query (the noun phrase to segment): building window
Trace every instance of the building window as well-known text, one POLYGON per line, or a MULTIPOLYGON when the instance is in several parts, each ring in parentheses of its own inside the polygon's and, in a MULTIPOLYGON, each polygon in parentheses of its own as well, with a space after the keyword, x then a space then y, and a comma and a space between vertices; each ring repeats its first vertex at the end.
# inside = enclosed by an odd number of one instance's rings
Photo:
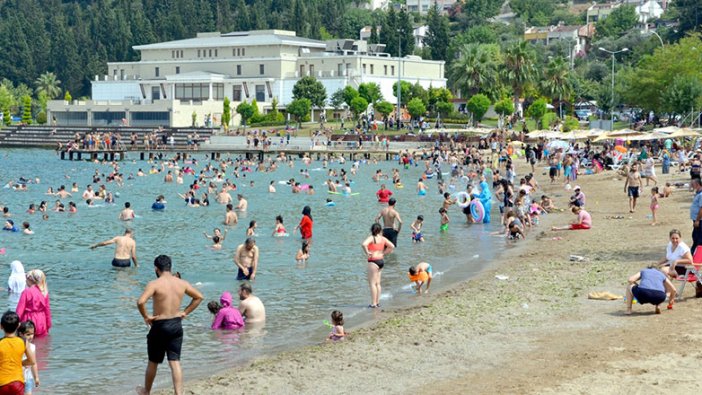
POLYGON ((309 71, 310 75, 314 76, 314 65, 310 65, 309 67, 309 71))
POLYGON ((224 84, 222 83, 214 83, 212 86, 213 99, 216 100, 223 100, 224 98, 224 84))
POLYGON ((241 51, 241 56, 245 56, 245 48, 242 48, 241 51))
POLYGON ((175 72, 176 74, 180 74, 180 67, 178 66, 175 67, 175 72))
POLYGON ((343 76, 344 72, 344 64, 338 64, 337 70, 338 76, 343 76))
POLYGON ((176 51, 172 51, 172 58, 175 58, 176 57, 175 52, 176 51))
POLYGON ((175 89, 175 98, 181 100, 207 100, 209 97, 209 84, 176 84, 175 89))
POLYGON ((374 66, 372 63, 370 66, 370 74, 373 75, 374 73, 374 66))
POLYGON ((305 75, 305 65, 300 65, 299 74, 300 77, 304 77, 305 75))
POLYGON ((394 77, 395 73, 395 66, 393 66, 395 65, 391 66, 391 75, 393 75, 394 77))
POLYGON ((236 75, 240 75, 242 74, 242 70, 241 65, 236 65, 236 75))
POLYGON ((201 50, 198 49, 197 52, 197 56, 200 57, 201 57, 201 50))
POLYGON ((384 65, 384 75, 386 75, 387 77, 388 73, 388 69, 387 65, 384 65))
POLYGON ((151 99, 155 101, 156 100, 160 100, 160 88, 155 86, 151 88, 151 99))
POLYGON ((159 67, 155 67, 155 77, 159 77, 160 75, 160 69, 159 67))
POLYGON ((366 64, 362 64, 362 70, 363 74, 366 74, 366 64))
POLYGON ((215 57, 218 57, 218 51, 219 50, 215 49, 215 57))
POLYGON ((232 100, 235 101, 241 101, 242 99, 242 89, 241 85, 234 85, 233 87, 233 91, 232 100))
POLYGON ((265 66, 264 64, 260 64, 259 67, 259 73, 260 75, 264 75, 265 73, 265 66))
POLYGON ((255 96, 257 101, 260 102, 265 102, 266 98, 265 91, 265 85, 256 85, 255 88, 255 96))
POLYGON ((209 51, 209 57, 212 57, 212 49, 207 50, 209 51))

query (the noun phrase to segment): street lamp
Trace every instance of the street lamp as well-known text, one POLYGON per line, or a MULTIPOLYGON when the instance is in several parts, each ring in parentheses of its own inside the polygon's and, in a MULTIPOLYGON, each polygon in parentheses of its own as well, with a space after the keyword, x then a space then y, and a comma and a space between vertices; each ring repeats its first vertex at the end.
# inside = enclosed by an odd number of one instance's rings
POLYGON ((660 42, 662 48, 663 46, 664 48, 664 43, 661 37, 656 31, 650 30, 649 29, 649 33, 656 36, 660 42))
POLYGON ((615 55, 621 53, 626 52, 630 49, 624 48, 618 51, 611 51, 601 47, 598 48, 598 49, 611 55, 612 61, 612 73, 611 77, 612 81, 611 88, 611 92, 610 123, 610 131, 614 130, 613 129, 613 124, 614 96, 615 72, 615 55))
POLYGON ((402 67, 401 60, 401 30, 398 30, 398 70, 397 93, 397 111, 396 128, 399 132, 401 125, 400 127, 401 113, 401 65, 402 67))

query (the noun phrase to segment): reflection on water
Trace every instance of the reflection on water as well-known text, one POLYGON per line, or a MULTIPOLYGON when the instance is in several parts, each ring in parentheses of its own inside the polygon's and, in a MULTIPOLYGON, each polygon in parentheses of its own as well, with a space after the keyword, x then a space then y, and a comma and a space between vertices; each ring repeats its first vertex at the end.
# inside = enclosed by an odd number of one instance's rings
MULTIPOLYGON (((352 187, 357 196, 327 195, 324 181, 328 178, 325 171, 311 171, 311 178, 303 179, 298 162, 293 169, 284 166, 274 174, 244 173, 246 178, 234 181, 249 202, 249 209, 229 231, 221 251, 212 250, 202 231, 210 234, 215 227, 223 228, 224 208, 213 202, 211 207, 188 208, 176 194, 185 192, 193 176, 186 176, 184 185, 164 184, 159 173, 126 181, 123 187, 105 182, 108 191, 119 193, 116 204, 89 208, 79 198, 96 169, 107 174, 109 166, 58 160, 52 152, 37 150, 2 150, 1 184, 19 177, 41 177, 40 185, 29 185, 28 193, 0 189, 0 204, 9 206, 16 222, 29 221, 36 234, 31 236, 0 231, 0 247, 7 247, 7 255, 0 257, 3 278, 10 274, 9 261, 20 259, 27 270, 40 267, 47 273, 54 323, 50 338, 38 342, 42 373, 42 387, 53 394, 115 392, 115 388, 129 389, 141 381, 146 361, 146 335, 148 331, 136 308, 136 301, 147 282, 154 279, 153 258, 161 253, 172 256, 174 269, 203 292, 206 302, 184 321, 183 365, 187 379, 233 365, 249 357, 301 344, 320 343, 328 331, 323 322, 335 308, 343 311, 348 327, 383 313, 366 309, 369 297, 366 279, 366 264, 360 246, 381 206, 374 199, 378 185, 370 179, 378 168, 388 173, 395 163, 362 165, 352 187), (258 221, 259 271, 253 286, 255 294, 265 303, 268 320, 264 328, 249 328, 237 334, 210 331, 212 316, 205 307, 208 300, 218 300, 222 290, 235 291, 238 286, 232 255, 238 244, 243 242, 250 219, 258 221), (277 215, 282 215, 289 233, 298 224, 303 206, 311 205, 314 222, 314 241, 309 262, 299 266, 293 258, 300 247, 299 234, 284 238, 271 237, 277 215), (126 225, 134 229, 140 268, 112 269, 112 246, 89 250, 90 244, 122 234, 126 225), (68 186, 77 181, 81 191, 63 202, 76 201, 78 214, 49 212, 49 220, 24 213, 29 204, 56 200, 44 194, 48 187, 68 186), (277 194, 267 193, 270 181, 287 180, 292 177, 315 186, 317 195, 292 194, 287 186, 276 183, 277 194), (125 201, 130 202, 138 217, 126 224, 116 219, 125 201), (149 207, 157 194, 164 194, 168 203, 165 212, 152 212, 149 207), (328 196, 336 202, 336 207, 325 207, 328 196), (94 378, 103 371, 100 381, 94 378)), ((451 230, 440 235, 438 210, 443 198, 437 193, 435 180, 428 180, 429 194, 418 198, 413 181, 420 177, 420 167, 400 171, 406 188, 393 191, 404 223, 396 253, 388 257, 383 272, 383 305, 388 306, 410 303, 417 298, 407 290, 407 267, 422 260, 430 262, 438 274, 432 289, 466 278, 488 263, 505 241, 489 236, 496 226, 467 226, 459 209, 450 209, 451 230), (419 213, 425 216, 425 243, 411 243, 409 225, 419 213)), ((151 167, 144 162, 121 164, 124 175, 151 167)), ((157 381, 169 380, 165 366, 157 381)))

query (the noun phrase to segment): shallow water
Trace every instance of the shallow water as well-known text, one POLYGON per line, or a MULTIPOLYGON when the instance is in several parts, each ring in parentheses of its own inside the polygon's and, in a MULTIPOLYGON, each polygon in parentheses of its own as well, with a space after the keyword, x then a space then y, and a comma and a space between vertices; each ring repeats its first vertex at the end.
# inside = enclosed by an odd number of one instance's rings
MULTIPOLYGON (((213 373, 251 357, 296 346, 322 342, 328 330, 323 322, 335 308, 343 311, 348 328, 382 313, 365 308, 369 301, 365 260, 360 246, 381 207, 374 198, 378 185, 370 179, 377 168, 389 173, 396 163, 362 164, 352 187, 356 196, 327 195, 323 182, 328 178, 318 162, 311 163, 310 179, 304 180, 299 173, 303 163, 296 163, 294 170, 284 166, 273 174, 246 173, 246 178, 234 180, 249 202, 249 212, 240 216, 239 225, 230 228, 222 251, 213 251, 202 233, 223 226, 224 209, 211 194, 212 207, 188 208, 176 194, 185 193, 192 176, 186 176, 184 185, 164 184, 159 174, 127 180, 123 187, 106 182, 107 190, 119 193, 117 204, 87 207, 80 197, 96 169, 107 174, 109 167, 85 162, 62 161, 50 150, 0 150, 0 185, 21 177, 42 179, 39 185, 30 184, 27 193, 0 188, 0 203, 9 206, 16 224, 29 220, 36 235, 0 232, 0 247, 7 247, 7 254, 0 257, 2 281, 10 274, 9 261, 20 259, 27 270, 40 267, 47 273, 54 323, 50 337, 37 341, 43 392, 60 394, 121 392, 143 382, 143 371, 147 360, 145 340, 147 330, 134 304, 147 282, 155 278, 152 261, 159 254, 171 255, 175 269, 204 293, 205 302, 184 322, 183 363, 186 379, 213 373), (236 271, 232 259, 233 251, 244 239, 249 220, 258 221, 258 241, 261 257, 253 292, 265 302, 268 319, 265 328, 233 334, 208 330, 212 317, 206 307, 207 300, 217 300, 224 289, 236 294, 236 271), (135 230, 140 269, 115 270, 110 266, 112 246, 90 250, 89 245, 123 233, 126 224, 116 219, 125 201, 130 201, 138 217, 128 225, 135 230), (299 236, 272 238, 275 215, 283 215, 288 232, 293 230, 305 205, 311 205, 314 222, 314 240, 309 263, 300 267, 293 258, 300 245, 299 236), (69 188, 76 181, 81 189, 72 200, 78 204, 78 214, 48 212, 50 218, 44 222, 39 214, 25 214, 28 204, 46 200, 51 208, 56 198, 44 195, 48 187, 64 184, 69 188), (268 194, 268 182, 293 178, 315 186, 317 195, 292 194, 287 186, 276 184, 277 194, 268 194), (164 194, 168 202, 165 212, 152 212, 149 207, 157 194, 164 194), (331 196, 338 206, 325 208, 324 202, 331 196)), ((421 167, 400 170, 405 189, 393 190, 404 224, 396 252, 387 258, 383 276, 383 305, 397 306, 418 300, 408 287, 407 266, 423 260, 432 263, 435 273, 434 290, 474 275, 493 259, 504 241, 489 234, 496 225, 464 225, 464 216, 457 207, 450 210, 451 223, 449 232, 439 233, 439 209, 443 198, 437 193, 435 180, 428 180, 429 195, 418 197, 414 186, 421 173, 421 167), (426 243, 411 244, 409 225, 417 214, 424 214, 426 243)), ((125 161, 120 164, 125 175, 150 168, 149 163, 125 161)), ((164 364, 156 383, 167 388, 171 379, 164 364)), ((333 162, 329 167, 351 169, 349 161, 343 166, 333 162)), ((198 170, 205 166, 200 153, 198 170)))

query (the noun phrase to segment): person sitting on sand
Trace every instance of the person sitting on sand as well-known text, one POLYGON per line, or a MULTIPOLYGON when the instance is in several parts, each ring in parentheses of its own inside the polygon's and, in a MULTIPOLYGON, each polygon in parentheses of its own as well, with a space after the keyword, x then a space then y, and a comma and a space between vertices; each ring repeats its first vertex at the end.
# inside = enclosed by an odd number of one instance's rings
POLYGON ((433 270, 431 265, 426 262, 421 262, 416 265, 409 268, 408 272, 408 276, 411 282, 414 282, 417 293, 419 296, 422 292, 421 289, 424 284, 426 284, 426 287, 424 293, 428 293, 433 276, 433 270))
POLYGON ((574 214, 578 216, 577 222, 572 223, 571 225, 563 227, 552 227, 552 231, 567 230, 586 230, 591 228, 592 224, 592 219, 590 214, 581 207, 574 206, 571 210, 574 214))
POLYGON ((665 186, 664 186, 661 194, 663 198, 671 197, 673 193, 673 187, 672 187, 670 182, 666 182, 665 186))
POLYGON ((631 315, 634 296, 641 305, 649 303, 655 306, 655 314, 661 314, 659 305, 665 301, 668 293, 669 302, 668 309, 672 309, 677 291, 668 277, 662 271, 658 270, 658 264, 652 264, 647 268, 633 275, 628 280, 629 284, 626 290, 626 314, 631 315))
POLYGON ((343 313, 335 309, 331 314, 332 326, 332 332, 328 335, 328 339, 334 341, 343 340, 346 334, 343 327, 344 322, 343 313))

